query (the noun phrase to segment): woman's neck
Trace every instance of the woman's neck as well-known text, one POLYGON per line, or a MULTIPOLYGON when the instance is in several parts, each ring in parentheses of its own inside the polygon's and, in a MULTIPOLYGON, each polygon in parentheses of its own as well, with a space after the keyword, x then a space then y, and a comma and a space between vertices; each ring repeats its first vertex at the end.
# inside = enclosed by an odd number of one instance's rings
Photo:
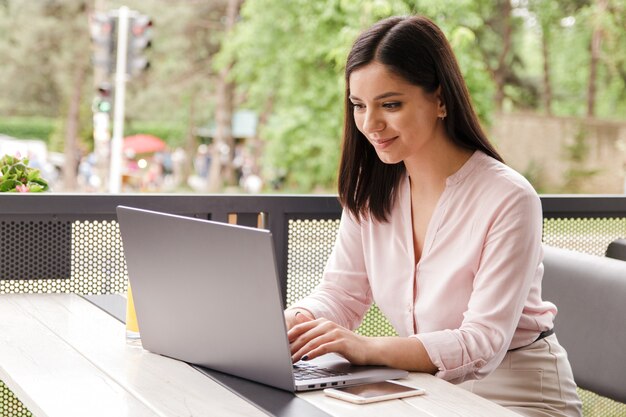
POLYGON ((407 172, 411 180, 411 189, 412 193, 420 193, 441 192, 445 187, 445 180, 459 170, 467 161, 473 153, 473 151, 461 148, 448 140, 437 142, 437 145, 426 150, 417 157, 404 161, 407 172))

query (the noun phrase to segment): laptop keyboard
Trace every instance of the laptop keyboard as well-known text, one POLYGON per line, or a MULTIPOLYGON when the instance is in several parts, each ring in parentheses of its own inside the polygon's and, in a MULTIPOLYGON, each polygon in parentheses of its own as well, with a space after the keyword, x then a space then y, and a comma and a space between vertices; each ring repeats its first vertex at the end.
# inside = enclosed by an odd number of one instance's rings
POLYGON ((343 376, 348 375, 347 373, 335 371, 331 370, 327 368, 317 367, 319 366, 303 363, 293 364, 293 372, 295 380, 300 381, 307 380, 330 377, 343 376))

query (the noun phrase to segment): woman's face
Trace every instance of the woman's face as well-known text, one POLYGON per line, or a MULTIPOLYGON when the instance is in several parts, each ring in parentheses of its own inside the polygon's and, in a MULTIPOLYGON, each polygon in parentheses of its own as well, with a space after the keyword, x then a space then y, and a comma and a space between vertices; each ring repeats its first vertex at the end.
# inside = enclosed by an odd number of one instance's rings
POLYGON ((434 141, 445 137, 445 130, 439 116, 445 115, 445 109, 440 100, 438 91, 427 94, 422 88, 409 83, 391 72, 382 64, 374 62, 352 72, 349 79, 350 100, 353 105, 354 119, 358 128, 373 146, 381 160, 385 163, 392 164, 418 157, 434 141))

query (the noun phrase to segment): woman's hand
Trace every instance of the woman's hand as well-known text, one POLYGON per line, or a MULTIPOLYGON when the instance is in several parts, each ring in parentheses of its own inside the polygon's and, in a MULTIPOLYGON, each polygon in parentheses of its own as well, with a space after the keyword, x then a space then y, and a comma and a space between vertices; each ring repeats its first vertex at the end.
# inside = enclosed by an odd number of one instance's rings
POLYGON ((313 315, 307 310, 295 308, 286 310, 285 315, 292 358, 294 363, 301 359, 310 360, 327 353, 338 353, 355 365, 384 365, 395 368, 434 374, 438 370, 429 357, 421 341, 414 337, 369 337, 361 336, 348 329, 326 319, 314 319, 313 315))
POLYGON ((295 325, 309 321, 314 320, 313 315, 309 312, 303 309, 286 309, 284 313, 286 325, 288 331, 294 327, 295 325))
MULTIPOLYGON (((287 336, 291 346, 292 359, 294 363, 301 359, 309 360, 327 353, 337 353, 342 355, 353 364, 359 365, 372 364, 368 356, 370 352, 369 346, 370 338, 358 335, 351 331, 335 323, 325 319, 305 320, 300 319, 301 321, 290 329, 287 336)), ((294 319, 299 320, 295 316, 294 319)))

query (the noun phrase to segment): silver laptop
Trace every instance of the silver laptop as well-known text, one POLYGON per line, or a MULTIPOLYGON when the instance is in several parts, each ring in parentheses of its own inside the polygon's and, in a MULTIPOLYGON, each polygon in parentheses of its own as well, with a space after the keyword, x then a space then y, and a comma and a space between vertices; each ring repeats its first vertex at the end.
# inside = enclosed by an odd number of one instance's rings
POLYGON ((292 364, 282 305, 272 237, 270 231, 119 206, 117 213, 143 347, 152 352, 289 391, 299 391, 401 378, 409 374, 405 371, 382 367, 356 367, 340 356, 331 354, 309 361, 292 364))

